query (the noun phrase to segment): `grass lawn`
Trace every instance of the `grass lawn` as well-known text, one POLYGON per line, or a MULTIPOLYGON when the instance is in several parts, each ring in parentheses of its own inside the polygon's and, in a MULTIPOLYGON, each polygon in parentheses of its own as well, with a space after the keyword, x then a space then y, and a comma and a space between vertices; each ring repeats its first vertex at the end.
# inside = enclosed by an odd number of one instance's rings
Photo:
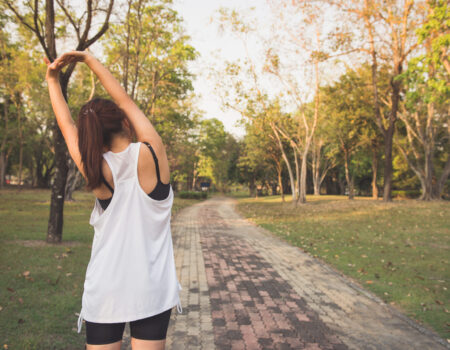
MULTIPOLYGON (((1 268, 0 281, 0 349, 84 349, 85 326, 79 335, 76 328, 77 314, 81 308, 81 300, 86 269, 90 258, 93 229, 88 222, 94 203, 94 195, 79 191, 74 194, 75 202, 65 203, 63 241, 63 245, 49 245, 45 243, 49 210, 50 190, 21 190, 7 189, 0 192, 0 264, 1 268)), ((194 200, 174 198, 173 213, 198 201, 194 200)))
POLYGON ((296 208, 290 202, 282 203, 279 196, 257 198, 238 198, 238 210, 247 218, 285 240, 333 266, 345 274, 351 277, 385 301, 439 333, 445 339, 450 338, 450 284, 449 255, 450 241, 450 202, 423 202, 415 200, 402 200, 386 203, 366 198, 357 198, 352 201, 343 196, 307 196, 307 203, 296 208))

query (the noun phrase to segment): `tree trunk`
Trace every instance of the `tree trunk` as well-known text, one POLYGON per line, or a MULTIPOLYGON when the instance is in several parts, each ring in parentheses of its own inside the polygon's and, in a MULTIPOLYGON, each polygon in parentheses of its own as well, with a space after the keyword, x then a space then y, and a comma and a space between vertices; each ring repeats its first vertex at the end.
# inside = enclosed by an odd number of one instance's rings
POLYGON ((256 188, 254 176, 253 175, 250 179, 249 184, 249 191, 250 197, 256 197, 256 188))
MULTIPOLYGON (((52 124, 54 151, 55 149, 55 172, 52 187, 50 210, 50 214, 48 224, 47 239, 45 240, 49 243, 60 243, 62 240, 63 220, 63 216, 65 193, 68 169, 67 161, 68 157, 68 152, 66 144, 60 129, 55 119, 52 124)), ((67 89, 69 78, 67 75, 60 78, 61 89, 64 97, 67 102, 67 89)))
POLYGON ((301 204, 306 203, 306 188, 307 168, 307 157, 309 149, 309 142, 307 142, 306 146, 305 144, 305 149, 302 156, 301 170, 300 187, 299 200, 301 204))
POLYGON ((282 173, 282 165, 281 161, 279 162, 277 162, 277 166, 276 166, 278 178, 278 183, 280 190, 280 194, 281 196, 282 202, 285 202, 284 189, 283 190, 282 173))
POLYGON ((424 148, 425 163, 424 166, 425 184, 424 191, 422 195, 422 199, 428 201, 432 199, 432 190, 433 192, 432 183, 433 177, 432 150, 429 144, 427 144, 424 148))
POLYGON ((6 152, 2 150, 0 153, 0 189, 3 189, 4 187, 4 183, 6 168, 6 152))
POLYGON ((19 164, 18 185, 20 189, 22 186, 22 182, 23 162, 23 140, 21 114, 21 110, 20 101, 16 106, 17 110, 18 126, 19 146, 19 164))
POLYGON ((352 200, 354 199, 354 188, 353 179, 351 175, 350 176, 349 163, 350 161, 348 151, 344 150, 344 154, 345 160, 344 164, 345 168, 345 175, 347 183, 349 190, 349 199, 352 200))
MULTIPOLYGON (((399 105, 400 95, 400 83, 396 81, 395 82, 393 77, 391 80, 392 92, 391 96, 392 106, 389 118, 389 126, 384 134, 385 138, 385 157, 384 178, 383 201, 388 202, 392 201, 391 193, 392 191, 392 177, 393 173, 392 156, 393 137, 395 129, 395 122, 397 118, 397 114, 399 105)), ((396 73, 401 74, 401 67, 397 67, 396 73)))
POLYGON ((300 169, 298 159, 298 154, 296 148, 296 146, 292 141, 291 145, 293 149, 294 154, 295 166, 296 175, 295 180, 295 190, 297 198, 297 202, 300 194, 300 169))
POLYGON ((312 177, 313 181, 314 195, 320 195, 320 161, 321 147, 320 140, 318 145, 314 140, 313 144, 312 153, 312 177))
POLYGON ((272 124, 271 127, 275 135, 278 142, 278 144, 282 153, 283 160, 284 160, 288 170, 290 181, 292 193, 292 202, 295 203, 296 201, 295 183, 294 180, 292 169, 283 147, 282 142, 279 135, 277 130, 276 129, 272 124))
POLYGON ((310 136, 306 142, 305 147, 305 148, 302 155, 302 166, 300 178, 300 193, 299 197, 300 203, 306 203, 306 181, 308 162, 308 156, 309 148, 311 144, 311 138, 310 136))
POLYGON ((69 164, 68 165, 68 172, 65 190, 65 200, 68 201, 74 201, 73 197, 73 193, 79 186, 82 180, 82 176, 73 160, 69 157, 68 160, 69 164))
POLYGON ((376 142, 372 142, 372 148, 371 146, 372 152, 372 198, 374 199, 378 199, 377 175, 378 167, 377 142, 375 141, 376 142))
POLYGON ((53 140, 55 147, 55 173, 52 185, 51 201, 50 206, 50 214, 48 223, 47 242, 50 243, 60 243, 62 240, 63 217, 65 190, 68 170, 67 163, 66 146, 65 141, 59 128, 55 120, 53 127, 53 131, 54 135, 53 140))
POLYGON ((445 184, 450 174, 450 155, 447 155, 447 159, 443 172, 440 177, 435 186, 433 193, 433 197, 436 199, 441 199, 445 184))

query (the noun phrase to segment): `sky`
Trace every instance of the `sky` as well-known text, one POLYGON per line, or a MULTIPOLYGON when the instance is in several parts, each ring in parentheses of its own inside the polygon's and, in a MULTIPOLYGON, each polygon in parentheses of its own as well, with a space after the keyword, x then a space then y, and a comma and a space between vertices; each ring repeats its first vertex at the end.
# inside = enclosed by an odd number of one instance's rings
POLYGON ((254 6, 256 12, 260 18, 270 15, 264 0, 175 0, 173 7, 183 19, 187 35, 191 37, 190 44, 200 53, 200 57, 196 61, 191 63, 189 67, 192 72, 197 75, 194 85, 195 93, 199 96, 197 105, 200 110, 204 111, 205 118, 216 118, 222 121, 227 131, 238 137, 244 136, 245 132, 242 127, 235 124, 241 118, 239 113, 232 110, 222 111, 220 101, 217 96, 213 93, 214 87, 214 83, 208 77, 208 67, 219 65, 218 58, 223 62, 223 60, 232 60, 245 57, 245 52, 243 47, 238 39, 227 33, 220 33, 216 22, 211 20, 217 13, 220 7, 224 7, 233 9, 244 10, 254 6))

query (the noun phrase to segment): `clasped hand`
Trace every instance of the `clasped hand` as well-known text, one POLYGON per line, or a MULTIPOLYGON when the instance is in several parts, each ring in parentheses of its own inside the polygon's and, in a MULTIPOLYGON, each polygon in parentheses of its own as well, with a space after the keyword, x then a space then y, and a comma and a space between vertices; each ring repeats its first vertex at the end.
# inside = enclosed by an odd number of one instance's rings
POLYGON ((86 62, 86 59, 90 56, 89 52, 85 51, 70 51, 63 54, 52 62, 49 61, 47 57, 44 57, 44 60, 47 65, 46 79, 47 81, 52 80, 58 80, 58 75, 60 70, 65 66, 72 63, 79 62, 86 62))

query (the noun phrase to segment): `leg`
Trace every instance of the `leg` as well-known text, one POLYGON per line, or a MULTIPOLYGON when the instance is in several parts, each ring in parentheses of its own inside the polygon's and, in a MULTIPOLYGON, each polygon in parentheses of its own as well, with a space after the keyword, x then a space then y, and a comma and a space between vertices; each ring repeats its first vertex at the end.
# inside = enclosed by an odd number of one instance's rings
POLYGON ((133 350, 164 350, 165 346, 165 341, 171 313, 171 308, 157 315, 143 319, 130 322, 131 344, 133 350))
POLYGON ((86 350, 120 350, 125 323, 97 323, 85 321, 86 325, 86 350))
POLYGON ((133 337, 131 337, 131 345, 133 350, 164 350, 165 348, 165 344, 166 340, 165 339, 161 340, 147 340, 137 339, 133 337))
POLYGON ((114 343, 99 345, 86 344, 86 350, 120 350, 121 348, 122 340, 120 340, 114 343))

